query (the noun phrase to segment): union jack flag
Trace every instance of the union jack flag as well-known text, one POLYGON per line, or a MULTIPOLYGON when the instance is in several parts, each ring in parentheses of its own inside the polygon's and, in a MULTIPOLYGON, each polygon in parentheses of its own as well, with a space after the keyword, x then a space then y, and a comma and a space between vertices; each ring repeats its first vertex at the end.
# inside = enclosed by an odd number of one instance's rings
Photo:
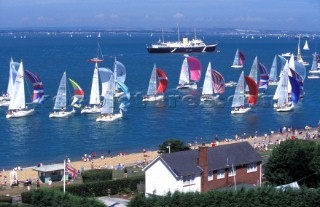
POLYGON ((69 174, 73 180, 76 176, 77 178, 78 172, 78 171, 68 163, 65 163, 65 168, 66 174, 69 174))

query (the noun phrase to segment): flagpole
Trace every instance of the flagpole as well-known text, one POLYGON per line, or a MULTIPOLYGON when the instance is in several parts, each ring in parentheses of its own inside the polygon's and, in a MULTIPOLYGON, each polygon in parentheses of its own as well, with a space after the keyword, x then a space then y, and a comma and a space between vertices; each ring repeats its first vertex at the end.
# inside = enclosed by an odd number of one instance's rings
POLYGON ((66 178, 65 174, 66 170, 65 171, 66 162, 65 164, 66 160, 64 158, 64 169, 63 182, 63 191, 65 194, 65 187, 66 189, 65 182, 65 176, 66 178))

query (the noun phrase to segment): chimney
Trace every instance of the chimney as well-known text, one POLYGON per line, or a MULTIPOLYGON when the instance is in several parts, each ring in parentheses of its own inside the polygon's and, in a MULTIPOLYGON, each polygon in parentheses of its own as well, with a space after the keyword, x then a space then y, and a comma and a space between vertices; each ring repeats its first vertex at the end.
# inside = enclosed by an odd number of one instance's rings
POLYGON ((208 187, 208 147, 203 145, 199 147, 198 152, 198 164, 202 169, 203 171, 201 175, 201 192, 205 192, 209 190, 208 187))

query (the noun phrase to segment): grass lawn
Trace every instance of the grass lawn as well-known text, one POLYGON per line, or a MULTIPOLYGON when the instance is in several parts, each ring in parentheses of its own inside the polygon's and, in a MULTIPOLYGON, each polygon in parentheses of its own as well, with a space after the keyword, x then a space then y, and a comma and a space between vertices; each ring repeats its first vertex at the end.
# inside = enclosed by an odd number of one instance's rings
MULTIPOLYGON (((141 167, 133 166, 127 166, 129 167, 125 167, 127 168, 127 173, 128 171, 127 175, 128 179, 130 177, 134 177, 144 175, 144 170, 143 172, 141 167)), ((124 171, 122 170, 113 170, 113 179, 121 179, 125 177, 124 175, 124 171)))

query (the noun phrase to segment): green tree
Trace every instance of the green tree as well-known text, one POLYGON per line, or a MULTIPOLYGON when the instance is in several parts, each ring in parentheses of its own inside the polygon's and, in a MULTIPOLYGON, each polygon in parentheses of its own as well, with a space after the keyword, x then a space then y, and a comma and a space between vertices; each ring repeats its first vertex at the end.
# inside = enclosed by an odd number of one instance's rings
POLYGON ((182 141, 174 139, 169 139, 165 141, 160 145, 159 144, 159 148, 158 152, 161 153, 168 153, 170 148, 170 152, 175 152, 187 150, 191 149, 188 147, 190 146, 185 145, 182 141))
POLYGON ((287 141, 281 142, 281 144, 273 149, 272 153, 265 166, 265 171, 264 173, 266 178, 271 184, 276 185, 281 185, 290 183, 298 180, 300 185, 303 184, 307 186, 312 187, 319 186, 319 182, 317 183, 314 182, 315 170, 311 167, 311 163, 314 162, 314 166, 318 166, 314 160, 315 150, 317 146, 314 141, 296 140, 289 140, 287 141))

